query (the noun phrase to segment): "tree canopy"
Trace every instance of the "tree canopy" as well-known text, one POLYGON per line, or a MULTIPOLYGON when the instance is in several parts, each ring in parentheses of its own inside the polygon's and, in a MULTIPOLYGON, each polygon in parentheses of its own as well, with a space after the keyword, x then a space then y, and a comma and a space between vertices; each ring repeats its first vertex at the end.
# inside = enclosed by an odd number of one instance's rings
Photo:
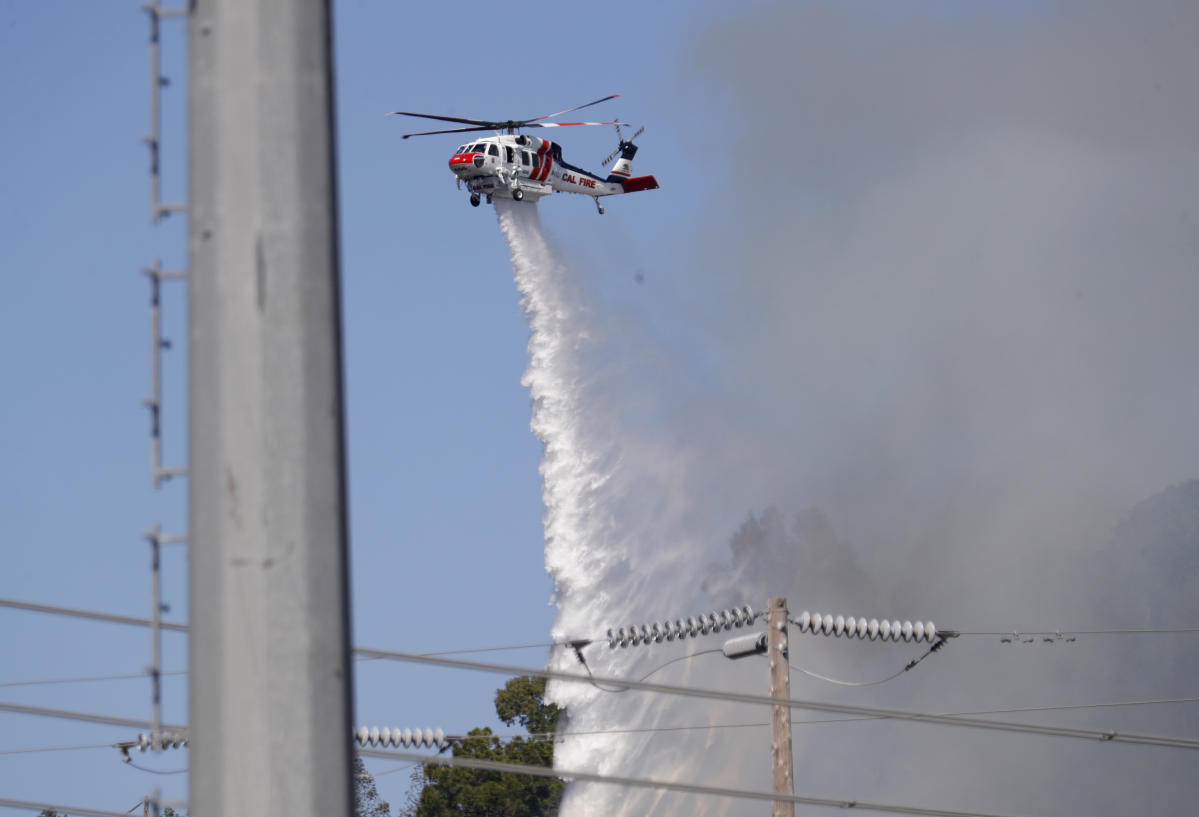
MULTIPOLYGON (((550 817, 557 814, 564 783, 561 779, 502 773, 429 764, 424 767, 421 791, 405 814, 409 817, 550 817)), ((485 759, 517 764, 553 767, 553 734, 560 711, 556 705, 545 702, 545 679, 521 676, 509 680, 495 695, 496 714, 504 724, 522 726, 528 734, 503 740, 486 727, 472 730, 465 738, 455 741, 452 750, 454 756, 485 759)))

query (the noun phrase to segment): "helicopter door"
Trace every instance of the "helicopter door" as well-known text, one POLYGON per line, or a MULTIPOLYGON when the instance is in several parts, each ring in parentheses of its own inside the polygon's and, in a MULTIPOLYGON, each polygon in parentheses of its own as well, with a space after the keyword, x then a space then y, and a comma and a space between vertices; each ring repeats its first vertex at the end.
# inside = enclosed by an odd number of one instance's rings
POLYGON ((522 176, 527 177, 531 175, 533 166, 529 151, 525 150, 520 150, 520 166, 517 172, 522 176))

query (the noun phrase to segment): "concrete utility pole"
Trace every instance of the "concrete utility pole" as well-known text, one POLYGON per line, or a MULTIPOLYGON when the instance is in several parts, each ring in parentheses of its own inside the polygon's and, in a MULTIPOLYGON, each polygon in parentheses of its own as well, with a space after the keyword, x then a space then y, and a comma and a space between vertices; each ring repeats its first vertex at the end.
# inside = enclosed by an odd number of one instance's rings
POLYGON ((191 0, 189 24, 189 342, 190 812, 194 817, 283 814, 293 817, 347 817, 351 812, 351 666, 349 658, 346 523, 329 0, 191 0))
MULTIPOLYGON (((770 678, 769 694, 772 699, 790 699, 788 637, 788 614, 786 600, 782 598, 770 598, 768 604, 767 649, 770 678)), ((793 795, 793 767, 790 708, 784 705, 771 706, 771 755, 773 783, 773 791, 777 794, 793 795)), ((794 801, 775 801, 773 807, 773 817, 794 817, 794 801)))

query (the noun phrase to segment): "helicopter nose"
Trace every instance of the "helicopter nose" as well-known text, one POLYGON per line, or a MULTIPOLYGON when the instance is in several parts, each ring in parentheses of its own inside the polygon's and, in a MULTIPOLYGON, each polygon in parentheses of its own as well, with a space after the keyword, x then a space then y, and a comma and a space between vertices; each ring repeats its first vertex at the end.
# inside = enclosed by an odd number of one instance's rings
POLYGON ((482 154, 476 153, 463 153, 461 154, 455 154, 449 161, 449 167, 456 175, 463 176, 477 175, 478 171, 484 166, 484 158, 482 154))

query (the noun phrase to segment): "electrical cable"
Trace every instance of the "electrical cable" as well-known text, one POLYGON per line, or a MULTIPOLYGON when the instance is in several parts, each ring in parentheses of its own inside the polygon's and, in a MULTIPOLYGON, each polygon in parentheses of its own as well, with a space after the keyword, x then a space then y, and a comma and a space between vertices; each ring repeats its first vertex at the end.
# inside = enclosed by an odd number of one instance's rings
MULTIPOLYGON (((960 636, 993 637, 1033 636, 1052 637, 1062 636, 1172 634, 1199 634, 1199 627, 1147 627, 1143 628, 1120 628, 1081 630, 977 631, 953 631, 960 636)), ((149 627, 152 623, 149 618, 113 614, 54 605, 35 603, 0 597, 0 608, 8 608, 130 625, 149 627)), ((537 646, 572 646, 580 641, 598 641, 603 639, 597 638, 558 642, 548 642, 538 645, 515 645, 507 647, 444 651, 448 654, 506 649, 520 649, 537 646)), ((164 621, 159 624, 162 630, 187 633, 188 624, 164 621)), ((363 648, 366 652, 363 657, 372 657, 370 648, 363 648)), ((362 654, 359 647, 350 647, 355 654, 362 654)), ((754 618, 761 617, 759 612, 754 618)))
MULTIPOLYGON (((23 714, 89 722, 135 729, 147 729, 152 728, 151 722, 146 719, 129 718, 28 705, 0 701, 0 711, 5 711, 23 714)), ((181 732, 186 731, 186 727, 163 723, 158 726, 162 731, 181 732)))
MULTIPOLYGON (((671 665, 687 659, 723 651, 719 648, 715 648, 686 654, 670 660, 659 666, 640 678, 637 682, 643 682, 653 675, 671 665)), ((587 671, 591 685, 605 692, 616 694, 629 691, 632 687, 624 686, 617 688, 605 688, 595 681, 592 671, 583 656, 580 647, 574 647, 577 657, 587 671)))
POLYGON ((76 806, 69 806, 50 804, 42 802, 28 801, 6 798, 0 798, 0 807, 14 809, 39 812, 46 811, 54 813, 70 814, 76 817, 125 817, 129 813, 87 808, 76 806))
POLYGON ((885 678, 867 682, 853 682, 834 679, 802 668, 789 663, 790 668, 814 678, 838 685, 853 687, 862 687, 878 685, 895 679, 912 669, 933 653, 939 651, 947 642, 945 638, 941 638, 920 656, 912 660, 899 671, 885 678))
POLYGON ((675 791, 694 794, 766 801, 780 801, 806 805, 897 814, 922 815, 933 817, 1010 817, 991 813, 956 810, 946 810, 866 802, 854 800, 819 798, 807 796, 708 786, 694 784, 610 775, 507 763, 468 757, 423 756, 414 753, 373 750, 360 750, 361 754, 377 757, 411 760, 419 763, 445 765, 530 776, 562 778, 578 781, 675 791))
POLYGON ((376 778, 413 768, 421 764, 415 762, 411 762, 400 766, 378 772, 363 772, 359 774, 365 778, 376 778))
MULTIPOLYGON (((6 607, 15 609, 96 620, 115 623, 147 627, 152 625, 152 619, 93 611, 0 598, 0 607, 6 607)), ((188 632, 188 625, 179 623, 163 621, 159 625, 161 629, 169 631, 188 632)))
POLYGON ((10 755, 40 753, 44 752, 67 751, 94 749, 102 748, 107 749, 112 749, 112 743, 102 743, 100 744, 93 744, 62 746, 42 747, 25 748, 21 749, 0 749, 0 755, 10 755))
MULTIPOLYGON (((63 684, 120 680, 143 679, 149 677, 147 672, 136 673, 68 678, 46 679, 0 682, 0 688, 9 687, 63 684)), ((188 671, 160 671, 159 676, 169 676, 186 675, 188 671)))
POLYGON ((130 761, 126 761, 126 765, 143 772, 162 775, 170 775, 183 774, 188 772, 187 768, 176 770, 157 770, 141 766, 130 761))
POLYGON ((1199 749, 1199 740, 1162 736, 1094 730, 986 720, 795 699, 777 699, 766 696, 660 684, 535 668, 496 664, 358 647, 362 654, 392 658, 400 661, 435 665, 511 675, 526 675, 556 680, 605 683, 614 686, 627 686, 644 691, 771 706, 786 706, 792 708, 876 718, 890 718, 918 723, 1000 731, 1020 732, 1050 736, 1195 750, 1199 749))
POLYGON ((1063 638, 1067 636, 1116 635, 1159 634, 1190 634, 1199 633, 1199 627, 1164 627, 1160 628, 1148 627, 1146 628, 1126 628, 1077 630, 979 631, 956 631, 959 636, 1010 637, 1019 638, 1025 636, 1034 636, 1063 638))
MULTIPOLYGON (((766 720, 756 722, 722 723, 692 725, 573 731, 566 734, 550 733, 533 733, 527 736, 533 740, 542 741, 553 740, 559 742, 567 738, 619 734, 642 734, 647 733, 764 727, 771 726, 766 720)), ((953 717, 992 714, 1012 714, 1037 712, 1077 710, 1093 708, 1114 708, 1153 705, 1199 703, 1199 696, 1186 698, 1154 699, 1117 702, 976 710, 938 713, 942 715, 953 717)), ((855 718, 793 719, 790 723, 795 726, 868 721, 885 719, 877 717, 853 717, 855 718)), ((526 736, 518 733, 492 735, 501 739, 526 736)))

